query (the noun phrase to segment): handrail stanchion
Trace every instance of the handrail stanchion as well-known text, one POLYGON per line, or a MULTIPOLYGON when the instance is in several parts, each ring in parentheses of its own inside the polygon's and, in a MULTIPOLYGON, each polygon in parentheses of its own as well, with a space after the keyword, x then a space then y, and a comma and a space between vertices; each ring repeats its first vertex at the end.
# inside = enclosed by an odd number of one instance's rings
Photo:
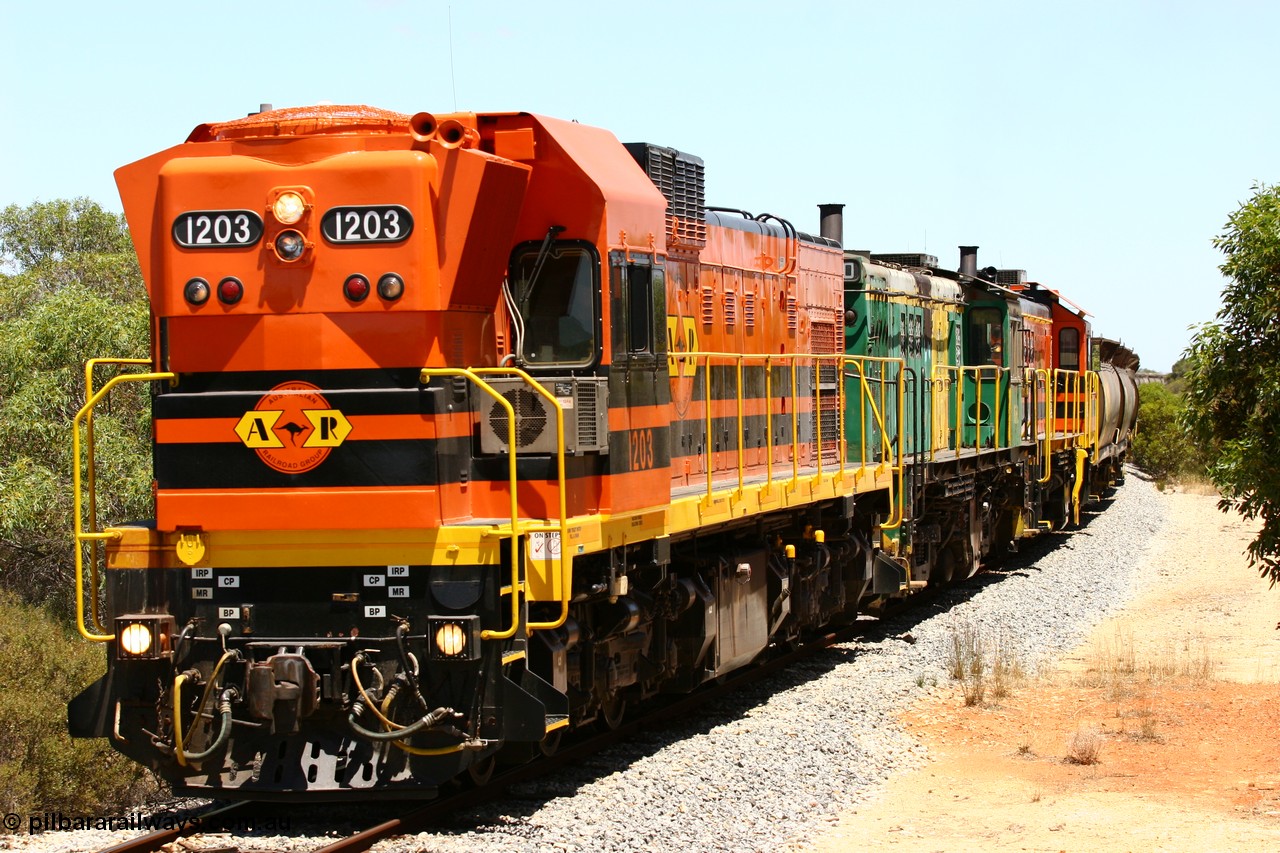
POLYGON ((745 486, 744 408, 743 389, 743 361, 745 356, 739 355, 736 360, 736 396, 737 418, 737 471, 738 485, 737 496, 741 499, 745 486))
POLYGON ((713 494, 713 471, 714 455, 712 450, 713 432, 712 404, 711 367, 710 354, 704 356, 704 403, 706 430, 705 443, 706 460, 705 467, 707 480, 706 501, 710 504, 713 494))
POLYGON ((765 378, 766 413, 765 418, 766 444, 766 484, 771 490, 773 483, 773 462, 774 452, 772 422, 773 408, 772 385, 772 355, 766 355, 764 364, 765 378))

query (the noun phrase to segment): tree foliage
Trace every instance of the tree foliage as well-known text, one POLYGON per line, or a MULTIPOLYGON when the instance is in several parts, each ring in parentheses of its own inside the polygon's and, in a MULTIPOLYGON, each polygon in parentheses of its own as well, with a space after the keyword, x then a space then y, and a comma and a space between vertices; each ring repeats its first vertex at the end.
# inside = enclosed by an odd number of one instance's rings
POLYGON ((1249 547, 1250 560, 1273 585, 1280 580, 1280 186, 1254 185, 1254 196, 1231 215, 1223 233, 1214 243, 1226 255, 1220 269, 1229 280, 1222 293, 1223 305, 1215 321, 1198 327, 1186 356, 1191 362, 1186 374, 1186 425, 1212 462, 1208 473, 1223 496, 1219 506, 1225 511, 1234 510, 1247 519, 1262 519, 1262 530, 1249 547))
POLYGON ((1134 463, 1160 482, 1187 477, 1204 477, 1204 458, 1194 447, 1188 447, 1187 436, 1183 426, 1185 404, 1181 397, 1159 382, 1148 382, 1139 386, 1139 405, 1138 425, 1133 442, 1134 463))
POLYGON ((156 793, 156 785, 147 772, 113 750, 107 740, 74 741, 67 735, 64 706, 79 690, 103 673, 102 648, 88 643, 39 608, 17 601, 13 595, 0 589, 0 698, 0 801, 8 813, 35 814, 60 809, 71 814, 110 814, 156 793))
MULTIPOLYGON (((148 353, 148 313, 146 297, 124 220, 86 199, 7 207, 0 215, 0 323, 0 583, 33 603, 48 603, 64 615, 72 606, 72 421, 85 399, 83 363, 93 357, 146 357, 148 353)), ((119 520, 150 515, 148 399, 144 388, 124 385, 96 415, 99 516, 119 520)), ((98 387, 111 374, 112 367, 99 372, 98 387)))

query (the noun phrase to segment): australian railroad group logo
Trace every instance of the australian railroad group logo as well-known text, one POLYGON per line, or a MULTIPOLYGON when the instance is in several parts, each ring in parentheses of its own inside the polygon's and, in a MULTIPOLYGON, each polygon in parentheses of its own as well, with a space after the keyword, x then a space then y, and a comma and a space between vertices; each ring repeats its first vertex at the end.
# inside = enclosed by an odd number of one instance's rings
POLYGON ((254 409, 245 413, 236 425, 235 432, 246 447, 253 449, 265 464, 282 473, 299 474, 312 470, 325 460, 333 448, 342 444, 351 432, 352 425, 342 412, 331 407, 316 386, 300 381, 289 381, 276 386, 259 400, 254 409))

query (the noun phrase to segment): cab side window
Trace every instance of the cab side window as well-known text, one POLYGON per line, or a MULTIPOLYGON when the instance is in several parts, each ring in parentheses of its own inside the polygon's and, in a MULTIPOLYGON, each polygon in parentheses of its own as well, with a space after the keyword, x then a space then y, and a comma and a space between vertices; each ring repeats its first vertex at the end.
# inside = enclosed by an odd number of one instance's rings
POLYGON ((968 335, 968 356, 967 363, 974 366, 989 365, 1004 366, 1003 314, 998 308, 973 308, 969 313, 968 335))
POLYGON ((585 247, 554 245, 544 253, 534 244, 513 259, 511 274, 517 307, 523 322, 522 357, 531 365, 560 364, 588 365, 594 358, 597 350, 597 263, 594 252, 585 247))
POLYGON ((1080 364, 1080 334, 1077 328, 1067 327, 1060 330, 1059 335, 1059 368, 1066 370, 1079 370, 1080 364))

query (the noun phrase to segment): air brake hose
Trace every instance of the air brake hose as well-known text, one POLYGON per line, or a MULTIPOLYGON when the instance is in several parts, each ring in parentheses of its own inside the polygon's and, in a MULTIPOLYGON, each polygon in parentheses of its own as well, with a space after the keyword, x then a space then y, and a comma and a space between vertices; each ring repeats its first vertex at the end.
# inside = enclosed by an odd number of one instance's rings
POLYGON ((181 762, 184 766, 187 762, 199 762, 209 757, 222 747, 230 736, 232 725, 232 703, 235 693, 234 689, 229 688, 222 691, 219 695, 220 728, 217 736, 207 749, 197 753, 186 752, 180 745, 178 750, 181 756, 181 762))
POLYGON ((403 740, 421 731, 435 726, 446 717, 455 714, 451 708, 438 708, 428 714, 414 723, 402 728, 385 732, 377 732, 361 726, 357 721, 358 716, 363 713, 365 706, 360 700, 353 704, 352 709, 348 717, 348 725, 357 734, 367 739, 381 742, 403 740))
POLYGON ((428 711, 429 707, 420 690, 416 675, 414 662, 410 660, 410 656, 406 646, 405 637, 408 627, 406 622, 401 621, 398 625, 396 631, 396 642, 403 674, 404 674, 406 683, 420 707, 424 712, 428 711))

